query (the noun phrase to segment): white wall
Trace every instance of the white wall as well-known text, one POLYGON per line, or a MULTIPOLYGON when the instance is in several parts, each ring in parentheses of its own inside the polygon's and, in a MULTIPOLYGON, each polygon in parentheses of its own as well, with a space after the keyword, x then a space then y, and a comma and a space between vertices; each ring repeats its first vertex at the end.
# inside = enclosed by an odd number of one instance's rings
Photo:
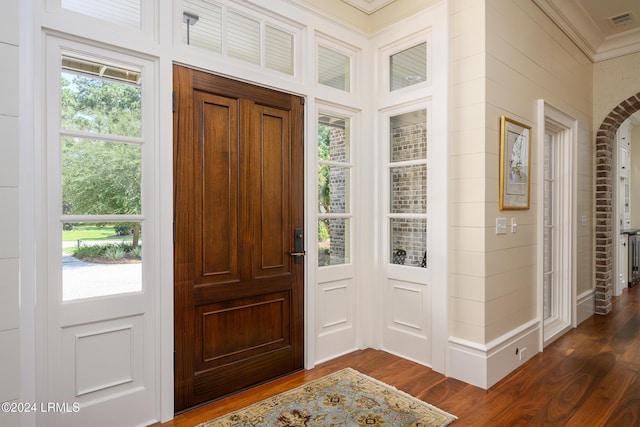
MULTIPOLYGON (((450 334, 486 354, 493 344, 514 333, 526 333, 526 324, 536 318, 536 263, 535 175, 532 184, 532 205, 529 211, 498 212, 498 175, 499 119, 502 114, 536 127, 536 100, 540 97, 579 120, 578 197, 578 215, 588 216, 588 226, 578 228, 578 294, 593 287, 592 241, 593 147, 592 124, 606 115, 612 107, 631 94, 629 88, 640 88, 640 54, 595 65, 596 80, 593 93, 593 65, 530 0, 450 0, 450 206, 449 320, 450 334), (496 216, 516 217, 519 224, 518 233, 496 237, 494 229, 496 216), (620 100, 615 94, 619 92, 625 95, 620 100)), ((17 126, 18 48, 18 0, 4 1, 0 24, 0 52, 8 59, 1 63, 0 141, 3 151, 0 162, 0 276, 0 401, 19 398, 18 249, 18 160, 17 126)), ((314 84, 314 52, 308 52, 305 58, 306 75, 299 81, 271 78, 248 67, 171 45, 173 34, 162 32, 159 45, 136 42, 132 45, 124 36, 100 34, 100 30, 80 25, 76 31, 82 36, 124 45, 160 57, 163 72, 169 72, 172 60, 308 95, 307 114, 313 124, 316 101, 327 101, 359 110, 366 108, 367 98, 338 97, 331 99, 314 84)), ((294 11, 283 2, 273 2, 273 11, 308 26, 305 42, 313 45, 314 29, 358 45, 365 45, 364 37, 335 27, 299 11, 294 11)), ((170 90, 169 78, 163 75, 161 90, 167 103, 170 90)), ((375 338, 363 338, 370 334, 359 330, 362 346, 375 345, 375 338)), ((371 278, 364 265, 357 270, 360 277, 371 278)), ((168 27, 170 13, 163 13, 161 22, 168 27)), ((351 339, 344 348, 354 348, 359 345, 351 339)), ((362 247, 361 261, 370 255, 362 247)), ((315 272, 306 277, 313 283, 316 279, 315 272)), ((160 117, 170 123, 170 113, 160 117)), ((313 141, 313 131, 308 131, 307 138, 313 141)), ((313 305, 307 315, 316 315, 313 305)), ((512 370, 509 359, 504 365, 512 370)), ((316 184, 310 181, 308 191, 316 184)), ((490 371, 485 365, 483 375, 490 371)))
MULTIPOLYGON (((640 93, 640 53, 634 54, 612 59, 594 64, 594 111, 593 126, 595 130, 599 128, 604 118, 617 106, 623 101, 634 95, 640 93)), ((640 227, 640 199, 633 190, 640 188, 640 150, 640 129, 636 127, 632 129, 631 172, 631 186, 632 190, 631 211, 631 227, 640 227)))
MULTIPOLYGON (((0 15, 0 55, 3 59, 0 63, 0 230, 0 388, 0 402, 17 400, 20 396, 20 374, 19 275, 19 235, 18 231, 19 217, 19 171, 18 166, 19 138, 19 60, 19 0, 8 0, 3 3, 3 11, 0 15)), ((19 425, 18 416, 0 412, 0 425, 6 426, 19 425)))
POLYGON ((294 2, 306 6, 323 14, 332 16, 338 21, 362 32, 366 34, 371 34, 411 16, 425 9, 438 3, 441 0, 396 0, 370 14, 351 6, 342 0, 291 0, 294 2))
MULTIPOLYGON (((462 353, 476 354, 477 368, 483 369, 488 377, 480 378, 470 373, 469 381, 488 386, 523 362, 512 356, 503 360, 497 352, 522 339, 531 345, 531 327, 540 327, 537 309, 537 197, 535 172, 531 177, 531 208, 523 211, 499 211, 499 165, 500 117, 504 115, 537 129, 536 100, 541 98, 562 111, 578 119, 578 191, 577 216, 587 216, 587 224, 577 230, 579 251, 577 259, 579 293, 593 287, 592 240, 592 171, 593 141, 591 129, 592 117, 592 65, 588 58, 570 41, 534 3, 528 0, 453 0, 451 10, 451 127, 450 150, 451 188, 450 196, 451 224, 450 330, 453 374, 459 376, 462 353), (496 217, 515 218, 518 224, 517 233, 495 234, 496 217), (495 370, 490 361, 493 356, 503 367, 495 370)), ((532 172, 537 168, 536 150, 532 148, 532 172)), ((535 341, 529 352, 537 352, 535 341)), ((473 367, 473 356, 466 364, 473 367)))
POLYGON ((598 129, 601 124, 603 119, 620 103, 630 97, 640 92, 640 53, 637 53, 600 62, 594 64, 593 92, 594 100, 594 107, 593 128, 598 129))
MULTIPOLYGON (((181 19, 174 28, 171 20, 179 15, 179 3, 146 1, 158 5, 158 17, 162 30, 156 37, 153 29, 146 33, 123 29, 55 7, 44 9, 44 2, 34 2, 33 52, 28 52, 37 72, 31 80, 41 98, 46 98, 46 90, 43 86, 46 48, 42 45, 42 28, 100 45, 121 46, 134 56, 143 53, 158 60, 158 104, 155 118, 158 122, 158 170, 170 171, 172 155, 171 64, 175 62, 306 96, 306 182, 306 223, 311 235, 315 234, 317 205, 316 140, 316 114, 318 110, 345 111, 355 119, 352 130, 355 191, 352 197, 354 219, 353 230, 352 265, 321 271, 317 266, 316 238, 308 237, 306 331, 306 366, 361 348, 380 346, 380 316, 377 308, 381 298, 376 264, 379 257, 380 221, 376 219, 378 202, 376 159, 381 153, 371 149, 371 141, 376 139, 374 101, 378 93, 373 89, 375 74, 366 72, 376 67, 370 37, 340 23, 334 22, 282 1, 270 2, 267 16, 300 29, 297 41, 297 73, 292 77, 259 69, 249 64, 183 44, 181 37, 181 19), (321 41, 351 56, 353 81, 350 94, 316 84, 316 46, 321 41), (334 302, 321 297, 322 287, 337 284, 348 290, 349 300, 334 302)), ((162 307, 158 312, 159 321, 158 350, 161 368, 157 381, 162 385, 160 418, 169 419, 173 413, 171 390, 173 386, 173 322, 171 317, 173 302, 171 223, 172 219, 171 179, 170 172, 158 178, 162 235, 160 245, 162 265, 153 266, 161 280, 158 285, 162 307)), ((36 372, 32 381, 34 390, 21 395, 21 400, 47 397, 46 340, 42 337, 47 316, 42 304, 36 307, 33 300, 23 301, 22 313, 35 312, 36 324, 30 319, 26 322, 31 333, 25 337, 36 344, 40 352, 23 351, 29 358, 22 371, 36 372)), ((424 28, 426 22, 416 13, 389 33, 379 32, 378 45, 386 45, 424 28)), ((44 163, 46 142, 41 139, 43 118, 34 107, 30 113, 34 126, 33 154, 23 156, 23 164, 44 163)), ((29 206, 42 206, 47 195, 39 169, 35 168, 27 176, 26 167, 22 168, 29 185, 24 195, 33 199, 29 206)), ((36 254, 23 257, 23 270, 38 268, 46 273, 46 250, 31 248, 36 254)), ((446 288, 443 284, 438 291, 440 295, 436 325, 446 319, 446 288)), ((48 222, 36 209, 31 209, 32 221, 21 219, 25 223, 34 223, 36 228, 46 231, 48 222)), ((46 288, 46 274, 40 274, 38 284, 22 283, 33 294, 46 288)), ((415 9, 415 5, 432 4, 437 0, 405 1, 398 2, 404 12, 415 9)), ((442 49, 436 69, 444 82, 446 71, 446 49, 442 49)), ((446 32, 446 20, 440 19, 434 40, 439 43, 446 32)), ((405 93, 392 99, 393 105, 411 101, 419 95, 405 93)), ((445 100, 446 84, 429 96, 445 100)), ((252 8, 249 2, 233 2, 233 8, 243 10, 252 8)), ((444 349, 434 362, 444 371, 444 349)), ((434 129, 444 128, 446 120, 442 119, 434 129)), ((22 102, 31 104, 32 96, 25 96, 22 102)), ((440 119, 446 115, 444 107, 442 113, 433 116, 440 119)), ((17 216, 7 223, 15 227, 17 216)), ((433 135, 442 136, 446 131, 437 131, 433 135)), ((438 345, 444 348, 445 336, 438 345)), ((439 266, 446 271, 446 262, 439 266)), ((434 101, 436 107, 444 102, 434 101)))

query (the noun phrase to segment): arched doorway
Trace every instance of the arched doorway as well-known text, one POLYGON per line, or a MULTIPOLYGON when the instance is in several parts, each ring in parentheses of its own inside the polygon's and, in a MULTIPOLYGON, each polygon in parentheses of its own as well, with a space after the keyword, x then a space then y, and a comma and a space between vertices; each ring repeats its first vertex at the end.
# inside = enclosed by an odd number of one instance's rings
POLYGON ((614 166, 615 138, 620 125, 633 114, 640 110, 640 92, 618 104, 605 118, 597 131, 596 138, 596 162, 595 189, 596 193, 595 208, 595 276, 596 280, 595 297, 595 313, 605 315, 611 311, 611 298, 613 287, 613 250, 614 216, 615 212, 614 201, 614 181, 615 173, 614 166))

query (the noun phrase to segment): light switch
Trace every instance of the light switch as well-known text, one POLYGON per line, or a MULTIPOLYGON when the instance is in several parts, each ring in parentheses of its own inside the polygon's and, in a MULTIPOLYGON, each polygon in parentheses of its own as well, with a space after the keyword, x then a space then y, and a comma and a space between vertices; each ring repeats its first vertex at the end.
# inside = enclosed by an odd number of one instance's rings
POLYGON ((506 234, 507 232, 507 219, 505 218, 496 218, 496 234, 506 234))
POLYGON ((511 233, 515 233, 517 228, 517 222, 516 218, 511 218, 511 233))

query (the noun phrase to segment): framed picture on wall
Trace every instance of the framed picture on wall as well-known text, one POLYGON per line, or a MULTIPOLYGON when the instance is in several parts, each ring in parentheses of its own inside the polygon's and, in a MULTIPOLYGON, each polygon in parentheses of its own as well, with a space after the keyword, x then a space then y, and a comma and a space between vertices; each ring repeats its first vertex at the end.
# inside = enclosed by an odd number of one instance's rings
POLYGON ((530 175, 531 137, 531 127, 506 117, 502 115, 501 121, 500 156, 500 187, 499 210, 507 210, 530 209, 530 175))

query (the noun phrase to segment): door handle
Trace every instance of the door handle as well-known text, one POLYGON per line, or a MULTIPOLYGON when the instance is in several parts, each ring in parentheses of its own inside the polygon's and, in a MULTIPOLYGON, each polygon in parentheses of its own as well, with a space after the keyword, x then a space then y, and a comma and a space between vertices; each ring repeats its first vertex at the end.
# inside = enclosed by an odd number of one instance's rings
POLYGON ((296 264, 301 264, 306 253, 304 249, 303 233, 302 228, 294 228, 294 251, 290 252, 290 256, 296 257, 294 261, 296 264))

